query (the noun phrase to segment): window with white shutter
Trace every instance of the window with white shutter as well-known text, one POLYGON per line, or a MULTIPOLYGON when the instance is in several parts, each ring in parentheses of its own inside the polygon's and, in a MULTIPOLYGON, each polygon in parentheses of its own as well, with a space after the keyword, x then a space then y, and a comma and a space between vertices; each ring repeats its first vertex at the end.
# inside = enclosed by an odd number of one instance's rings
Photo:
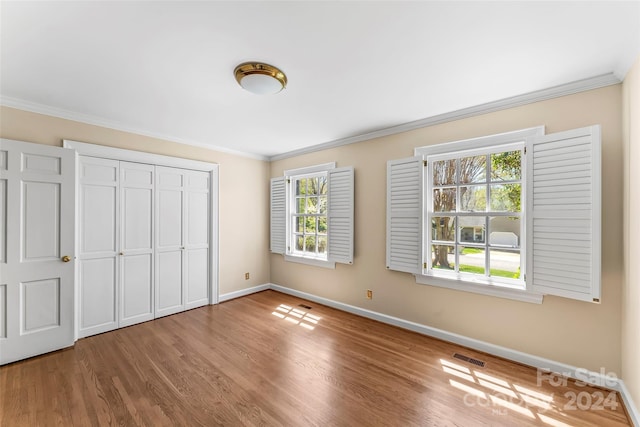
POLYGON ((543 295, 553 295, 593 302, 600 302, 600 214, 601 146, 599 125, 546 136, 542 127, 462 141, 416 148, 416 157, 387 162, 387 268, 414 274, 418 283, 540 303, 543 295))
POLYGON ((271 179, 271 252, 284 254, 286 260, 324 267, 334 268, 336 262, 348 264, 353 264, 354 185, 354 171, 353 167, 335 168, 335 162, 310 167, 285 171, 285 177, 271 179))

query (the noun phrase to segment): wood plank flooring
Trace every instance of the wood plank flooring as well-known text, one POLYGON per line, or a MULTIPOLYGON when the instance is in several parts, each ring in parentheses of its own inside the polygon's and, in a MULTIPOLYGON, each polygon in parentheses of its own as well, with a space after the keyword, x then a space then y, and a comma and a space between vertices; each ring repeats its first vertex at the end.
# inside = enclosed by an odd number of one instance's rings
POLYGON ((353 315, 273 291, 266 291, 213 306, 205 307, 81 340, 72 348, 0 367, 0 426, 176 425, 271 426, 500 426, 630 426, 620 397, 600 388, 579 387, 572 381, 558 386, 558 378, 539 380, 535 369, 353 315), (484 368, 453 357, 454 352, 486 362, 484 368))

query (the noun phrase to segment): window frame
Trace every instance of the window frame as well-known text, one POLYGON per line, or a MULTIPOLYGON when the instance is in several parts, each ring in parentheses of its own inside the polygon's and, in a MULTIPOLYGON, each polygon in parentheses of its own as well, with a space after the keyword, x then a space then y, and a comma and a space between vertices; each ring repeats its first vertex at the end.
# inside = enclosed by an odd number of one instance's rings
MULTIPOLYGON (((425 153, 424 158, 427 162, 427 172, 424 176, 423 196, 424 200, 424 248, 426 267, 422 269, 425 275, 467 282, 471 282, 516 289, 526 289, 526 282, 524 278, 526 270, 526 205, 526 163, 524 155, 525 147, 525 140, 517 142, 511 142, 485 147, 430 155, 425 153), (521 212, 507 212, 486 210, 481 212, 464 211, 460 209, 460 200, 457 196, 455 210, 448 212, 433 212, 433 163, 438 161, 459 159, 469 157, 484 156, 511 151, 521 151, 521 164, 520 179, 505 183, 519 182, 521 187, 521 212), (454 252, 457 266, 459 254, 456 249, 460 246, 477 247, 485 250, 485 273, 490 263, 490 250, 497 247, 489 243, 490 230, 486 219, 493 217, 520 217, 520 232, 517 250, 520 254, 520 267, 521 274, 519 279, 513 279, 497 276, 489 276, 471 273, 434 269, 432 265, 431 246, 434 245, 431 230, 431 218, 444 216, 455 218, 466 217, 476 217, 485 219, 485 236, 483 244, 459 241, 459 225, 456 221, 454 228, 454 240, 450 245, 454 247, 454 252)), ((469 186, 484 186, 488 188, 500 182, 491 180, 489 173, 489 162, 486 166, 487 175, 483 182, 464 183, 456 182, 448 187, 455 187, 458 194, 458 187, 469 186)), ((486 197, 487 207, 490 206, 490 195, 488 191, 486 197)), ((440 246, 450 246, 446 243, 440 246)))
MULTIPOLYGON (((500 152, 509 151, 508 147, 521 147, 525 155, 528 138, 544 135, 545 129, 543 125, 516 131, 414 148, 414 155, 427 162, 427 169, 423 175, 422 192, 422 249, 424 263, 420 272, 415 275, 417 283, 482 294, 541 304, 544 295, 533 292, 531 281, 526 281, 527 245, 527 223, 526 219, 527 201, 526 191, 529 186, 528 182, 527 165, 524 154, 522 158, 521 183, 521 232, 519 244, 522 280, 512 282, 504 279, 493 280, 489 277, 485 278, 475 274, 440 274, 445 272, 434 272, 431 266, 431 231, 429 210, 431 209, 431 168, 428 163, 434 160, 453 157, 460 158, 475 153, 487 154, 491 150, 495 149, 500 152)), ((492 216, 487 212, 483 212, 483 217, 492 216)))
MULTIPOLYGON (((306 194, 301 197, 297 194, 296 181, 304 179, 318 179, 323 177, 325 180, 325 185, 328 185, 328 171, 320 171, 307 174, 295 175, 288 177, 291 183, 289 190, 289 197, 292 202, 289 207, 288 216, 288 221, 290 226, 288 231, 289 245, 288 250, 292 256, 296 256, 324 261, 328 261, 328 252, 326 246, 324 253, 317 253, 318 241, 318 237, 324 236, 325 240, 325 247, 328 236, 328 211, 327 207, 328 191, 323 195, 319 194, 313 195, 306 194), (316 241, 316 250, 314 255, 306 251, 300 251, 296 249, 296 239, 301 235, 296 229, 295 219, 300 217, 305 218, 310 217, 314 217, 316 221, 315 231, 313 235, 316 241), (320 197, 325 197, 325 213, 318 212, 313 214, 305 212, 303 213, 297 212, 297 205, 298 199, 304 199, 307 207, 307 202, 310 197, 315 197, 319 201, 320 197), (326 218, 327 229, 321 236, 318 229, 319 228, 318 221, 320 217, 326 218)), ((312 235, 311 233, 307 233, 305 228, 302 233, 303 240, 308 235, 312 235)))
MULTIPOLYGON (((329 171, 336 168, 336 162, 330 162, 313 166, 287 170, 284 171, 284 175, 288 188, 286 188, 288 204, 286 211, 286 246, 284 256, 286 261, 299 263, 326 268, 335 269, 335 261, 329 260, 328 247, 323 256, 313 255, 302 252, 295 251, 294 230, 293 217, 296 213, 295 210, 295 202, 296 198, 294 180, 303 178, 316 177, 322 175, 326 177, 328 183, 329 179, 328 175, 329 171)), ((330 228, 329 221, 328 202, 326 215, 327 219, 327 243, 330 228)))

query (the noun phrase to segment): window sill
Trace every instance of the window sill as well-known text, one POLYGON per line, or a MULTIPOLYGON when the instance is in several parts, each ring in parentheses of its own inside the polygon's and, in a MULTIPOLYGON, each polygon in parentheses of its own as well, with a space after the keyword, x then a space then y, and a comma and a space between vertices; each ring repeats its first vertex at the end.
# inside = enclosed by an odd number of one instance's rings
POLYGON ((314 258, 299 256, 285 254, 284 257, 285 261, 292 262, 314 266, 319 267, 331 269, 335 269, 335 262, 321 259, 317 258, 314 258))
POLYGON ((429 275, 415 275, 417 284, 421 284, 435 286, 479 294, 509 299, 530 303, 541 304, 543 300, 543 295, 530 292, 523 290, 487 284, 482 284, 456 279, 451 279, 429 275))

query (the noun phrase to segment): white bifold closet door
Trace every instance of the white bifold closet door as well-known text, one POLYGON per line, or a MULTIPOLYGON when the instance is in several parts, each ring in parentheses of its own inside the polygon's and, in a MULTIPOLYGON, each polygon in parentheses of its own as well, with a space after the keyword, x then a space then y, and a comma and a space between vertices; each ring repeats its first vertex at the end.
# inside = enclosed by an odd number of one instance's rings
POLYGON ((209 262, 209 173, 175 168, 156 166, 156 270, 155 318, 208 304, 209 262))

